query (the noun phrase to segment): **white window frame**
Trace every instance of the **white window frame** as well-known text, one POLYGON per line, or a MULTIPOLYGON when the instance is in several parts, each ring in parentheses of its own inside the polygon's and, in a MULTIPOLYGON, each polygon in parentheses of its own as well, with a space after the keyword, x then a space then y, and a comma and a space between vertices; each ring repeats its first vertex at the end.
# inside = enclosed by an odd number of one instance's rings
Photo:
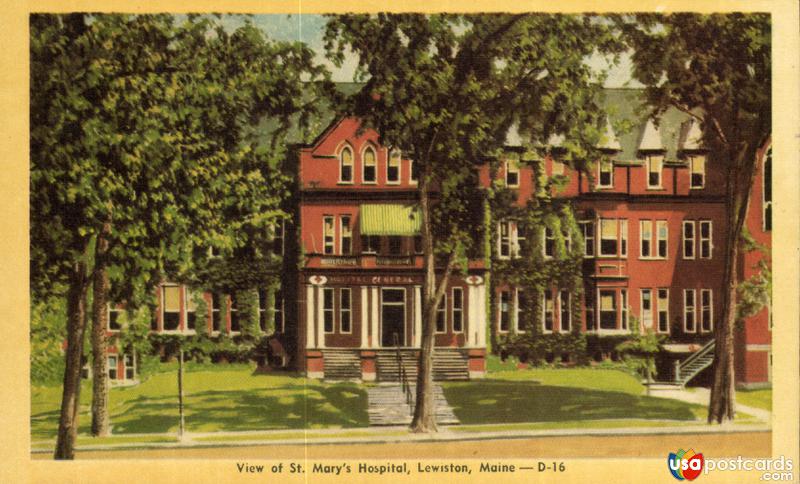
POLYGON ((181 286, 176 284, 161 284, 161 331, 165 333, 179 333, 181 330, 181 301, 182 293, 181 286), (175 311, 168 311, 171 313, 177 314, 178 318, 178 326, 174 329, 166 329, 166 321, 165 314, 167 313, 166 308, 166 297, 165 290, 168 288, 173 288, 177 289, 178 299, 178 309, 175 311))
POLYGON ((555 247, 555 231, 550 227, 544 226, 542 232, 542 254, 545 259, 552 259, 555 255, 556 250, 555 247), (547 247, 548 241, 552 241, 551 247, 552 249, 552 253, 548 254, 547 247), (548 231, 550 235, 548 236, 548 231))
POLYGON ((110 332, 117 333, 121 331, 121 324, 118 322, 119 329, 111 329, 111 316, 112 312, 115 313, 119 313, 124 312, 124 310, 114 307, 115 305, 111 303, 107 303, 107 325, 106 329, 110 332))
POLYGON ((663 188, 663 158, 659 156, 647 156, 646 163, 646 172, 647 188, 651 190, 663 188), (653 172, 658 174, 658 183, 653 185, 650 181, 650 176, 653 172), (658 163, 658 170, 653 170, 653 163, 658 163))
POLYGON ((521 315, 520 294, 524 291, 518 288, 515 288, 514 293, 514 298, 513 302, 515 319, 513 323, 514 327, 514 332, 518 334, 524 334, 525 332, 521 319, 521 315))
POLYGON ((697 293, 696 289, 683 289, 683 327, 684 333, 697 333, 698 318, 697 317, 697 293), (687 314, 693 314, 693 329, 690 331, 687 326, 687 314), (692 306, 687 306, 687 295, 691 292, 692 306))
POLYGON ((194 305, 193 300, 195 294, 187 287, 183 285, 184 313, 184 332, 191 334, 195 334, 197 325, 200 323, 196 307, 192 310, 190 310, 190 305, 194 305), (195 328, 191 329, 189 326, 189 313, 195 313, 195 328))
POLYGON ((542 329, 543 333, 554 333, 556 323, 555 319, 556 305, 556 300, 553 296, 552 289, 547 287, 542 293, 542 329), (547 304, 548 296, 549 294, 549 299, 552 305, 551 318, 551 329, 547 330, 547 304))
POLYGON ((339 320, 338 322, 340 334, 352 334, 353 327, 352 308, 352 292, 350 287, 343 287, 339 289, 339 320), (345 321, 345 313, 347 318, 349 329, 345 331, 341 322, 345 321), (346 299, 349 307, 345 308, 343 303, 346 299), (345 298, 345 293, 348 296, 345 298))
POLYGON ((436 310, 436 317, 434 329, 436 334, 446 334, 448 330, 448 320, 447 315, 448 311, 447 296, 447 292, 444 292, 438 306, 436 310), (441 314, 443 318, 443 330, 439 331, 438 325, 439 315, 441 314))
POLYGON ((559 290, 558 293, 559 321, 559 332, 569 333, 572 329, 572 318, 571 297, 571 293, 566 290, 559 290), (565 312, 567 317, 566 330, 564 326, 564 318, 565 312), (566 304, 564 300, 564 295, 566 295, 566 304))
POLYGON ((706 172, 706 163, 707 161, 705 156, 694 155, 689 157, 689 175, 690 189, 701 189, 705 188, 706 172), (694 180, 694 175, 698 173, 701 177, 701 181, 700 185, 695 185, 694 180), (696 170, 697 165, 701 166, 703 170, 696 170))
POLYGON ((498 333, 509 333, 512 327, 511 307, 513 303, 512 298, 511 291, 507 289, 499 291, 497 306, 497 325, 498 333), (507 329, 503 329, 502 324, 503 316, 504 312, 507 316, 508 324, 507 329), (507 297, 506 310, 503 310, 503 305, 504 293, 507 297))
POLYGON ((618 219, 619 243, 619 253, 621 258, 627 258, 628 252, 628 219, 618 219))
POLYGON ((340 150, 338 157, 338 179, 337 184, 343 184, 350 185, 354 183, 355 168, 355 160, 353 148, 348 145, 344 145, 340 150), (342 175, 344 170, 342 169, 346 166, 345 164, 344 155, 347 150, 350 154, 350 180, 343 179, 342 175))
POLYGON ((339 216, 339 223, 340 225, 339 230, 339 247, 340 255, 353 255, 353 227, 352 223, 353 217, 349 214, 343 214, 339 216), (350 246, 349 251, 345 252, 343 247, 345 246, 344 242, 346 238, 349 238, 349 244, 350 246), (349 233, 348 237, 345 236, 345 220, 347 220, 348 233, 349 233))
POLYGON ((699 308, 699 322, 698 329, 700 333, 713 333, 714 329, 714 319, 713 296, 713 290, 708 288, 700 289, 699 308), (707 307, 703 305, 703 295, 708 293, 708 311, 709 319, 708 323, 709 329, 707 330, 703 328, 706 322, 704 315, 704 309, 707 307))
POLYGON ((596 257, 601 258, 611 258, 620 257, 620 226, 619 219, 615 218, 600 218, 597 225, 599 226, 598 243, 598 249, 596 257), (603 237, 603 221, 609 221, 614 223, 616 234, 614 240, 616 249, 613 254, 606 254, 602 252, 603 244, 602 245, 603 240, 612 240, 603 237))
POLYGON ((361 160, 362 160, 361 167, 361 173, 362 177, 361 180, 362 184, 373 185, 377 184, 378 167, 379 163, 378 164, 377 150, 369 143, 364 149, 362 153, 361 160), (368 166, 366 162, 368 152, 372 153, 374 161, 374 180, 370 181, 367 180, 365 174, 367 166, 368 166))
POLYGON ((322 321, 319 322, 323 327, 324 334, 331 334, 335 333, 336 326, 335 307, 335 290, 331 287, 322 287, 322 301, 319 302, 322 306, 322 321), (326 314, 330 314, 331 324, 330 331, 325 326, 326 314), (330 296, 331 308, 326 308, 325 305, 328 293, 330 296))
POLYGON ((323 255, 336 255, 336 243, 335 217, 332 215, 324 215, 322 220, 323 224, 323 235, 322 239, 323 245, 323 255), (331 231, 330 236, 326 233, 329 226, 331 231), (327 249, 330 248, 330 251, 327 249))
POLYGON ((688 260, 694 260, 696 257, 696 242, 697 238, 696 225, 694 220, 684 220, 682 223, 682 229, 681 233, 682 237, 682 253, 683 259, 688 260), (687 239, 686 232, 686 227, 691 225, 692 229, 692 237, 687 239), (687 242, 691 242, 692 253, 687 256, 687 242))
POLYGON ((400 151, 395 149, 396 150, 392 150, 388 153, 386 167, 386 185, 400 185, 402 178, 402 156, 400 151), (397 176, 396 180, 391 180, 389 177, 389 170, 392 165, 392 160, 395 159, 395 154, 397 161, 397 176))
POLYGON ((451 317, 452 333, 464 333, 464 324, 465 320, 464 315, 464 291, 462 287, 451 287, 452 294, 451 313, 451 317), (460 293, 460 307, 456 307, 456 293, 460 293), (460 322, 461 329, 456 329, 456 321, 460 322), (456 313, 458 313, 458 318, 456 318, 456 313))
POLYGON ((655 259, 664 260, 668 259, 669 249, 669 226, 667 220, 656 220, 654 226, 655 230, 654 234, 655 244, 655 259), (661 253, 661 242, 664 241, 664 254, 661 253), (664 236, 662 239, 662 233, 661 228, 664 228, 664 236))
POLYGON ((613 189, 614 185, 614 165, 613 161, 599 161, 598 164, 598 175, 596 188, 601 189, 613 189), (608 171, 610 174, 610 184, 603 184, 602 181, 603 166, 610 167, 608 171))
POLYGON ((596 226, 594 220, 586 220, 578 222, 581 227, 581 233, 583 237, 584 243, 584 251, 583 258, 594 258, 596 253, 596 226), (591 227, 591 237, 587 237, 587 227, 591 227), (587 251, 591 251, 591 253, 587 255, 587 251))
POLYGON ((697 257, 700 259, 713 259, 713 222, 710 220, 701 220, 697 222, 697 236, 698 244, 697 257), (703 256, 703 246, 704 242, 708 244, 708 252, 707 256, 703 256), (708 237, 703 237, 703 226, 708 225, 708 237))
POLYGON ((653 259, 654 250, 653 243, 653 220, 647 219, 640 219, 640 259, 644 259, 646 260, 653 259), (644 254, 645 241, 647 244, 649 254, 644 254))
POLYGON ((656 310, 656 331, 665 334, 670 334, 669 307, 669 288, 656 288, 656 303, 657 301, 656 310), (666 324, 666 330, 662 330, 660 324, 662 312, 665 316, 666 324), (666 298, 661 298, 660 295, 661 291, 666 291, 666 298), (664 308, 660 307, 663 300, 664 302, 664 308))
POLYGON ((108 380, 120 380, 119 376, 118 367, 118 362, 119 354, 108 354, 107 357, 107 372, 106 376, 108 380), (111 372, 114 371, 114 378, 111 377, 111 372), (111 363, 113 358, 114 364, 111 363))
POLYGON ((505 160, 505 186, 509 188, 518 188, 520 185, 520 168, 518 160, 505 160), (513 172, 516 176, 516 183, 509 183, 509 175, 513 172))
POLYGON ((653 288, 640 288, 640 313, 641 323, 644 328, 648 328, 653 326, 654 318, 654 307, 653 288), (649 309, 645 309, 645 302, 646 298, 645 295, 648 295, 649 299, 649 309))
POLYGON ((629 305, 628 290, 622 287, 619 291, 619 296, 620 302, 619 306, 620 310, 620 329, 626 332, 629 328, 629 305))
POLYGON ((620 315, 618 291, 616 288, 610 288, 606 287, 604 288, 596 288, 597 296, 595 305, 596 315, 595 327, 598 333, 614 333, 620 331, 620 315), (602 313, 604 312, 602 309, 602 292, 612 292, 614 308, 615 322, 615 328, 602 328, 602 313))
POLYGON ((131 381, 136 379, 136 362, 135 353, 122 353, 123 367, 123 379, 127 381, 131 381), (129 379, 127 374, 129 369, 132 370, 132 377, 129 379), (128 359, 129 357, 132 365, 128 365, 128 359))

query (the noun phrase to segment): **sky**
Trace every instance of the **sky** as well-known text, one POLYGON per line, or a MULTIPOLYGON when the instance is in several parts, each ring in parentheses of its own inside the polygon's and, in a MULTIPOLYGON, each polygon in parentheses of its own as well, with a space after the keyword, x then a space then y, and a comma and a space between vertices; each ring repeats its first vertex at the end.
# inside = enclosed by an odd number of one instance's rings
MULTIPOLYGON (((353 55, 347 56, 342 66, 337 68, 324 56, 323 34, 326 20, 322 15, 308 14, 287 15, 283 14, 264 14, 252 16, 252 20, 254 24, 266 32, 270 38, 278 40, 295 40, 304 42, 317 52, 317 60, 328 67, 332 73, 333 80, 337 82, 352 82, 357 63, 357 59, 353 55)), ((629 55, 623 55, 618 65, 611 66, 604 86, 610 88, 627 87, 642 87, 639 83, 630 78, 631 60, 629 55)), ((243 22, 242 16, 224 16, 221 21, 228 29, 234 29, 243 22)), ((607 61, 599 55, 589 59, 589 64, 598 69, 605 69, 609 67, 607 61)))

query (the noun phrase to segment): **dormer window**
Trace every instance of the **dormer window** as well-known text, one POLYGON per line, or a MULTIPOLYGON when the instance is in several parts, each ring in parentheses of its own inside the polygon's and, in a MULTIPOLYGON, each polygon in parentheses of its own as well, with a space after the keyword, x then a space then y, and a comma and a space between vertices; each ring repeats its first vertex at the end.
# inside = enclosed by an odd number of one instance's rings
POLYGON ((344 147, 340 153, 339 162, 339 183, 353 183, 353 151, 348 147, 344 147))
POLYGON ((377 159, 375 150, 371 147, 369 147, 364 151, 363 160, 363 170, 362 175, 363 183, 376 183, 377 179, 377 159))
POLYGON ((598 188, 613 188, 613 164, 610 160, 605 160, 600 162, 599 167, 598 188))
POLYGON ((510 160, 505 162, 505 179, 507 187, 519 187, 519 165, 517 161, 513 160, 510 160))
POLYGON ((693 156, 689 158, 690 164, 690 188, 695 189, 700 189, 704 188, 705 182, 705 164, 706 160, 704 156, 693 156))
POLYGON ((387 166, 387 184, 399 184, 400 180, 400 173, 401 155, 399 151, 393 150, 390 155, 389 160, 387 166))
POLYGON ((647 159, 648 188, 652 189, 657 188, 661 188, 662 172, 662 158, 659 156, 649 156, 647 159))

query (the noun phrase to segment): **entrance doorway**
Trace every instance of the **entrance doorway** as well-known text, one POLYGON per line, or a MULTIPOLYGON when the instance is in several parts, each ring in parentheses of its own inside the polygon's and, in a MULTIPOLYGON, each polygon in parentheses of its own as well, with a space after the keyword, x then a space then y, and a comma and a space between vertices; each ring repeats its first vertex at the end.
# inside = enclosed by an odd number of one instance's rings
POLYGON ((398 342, 401 346, 405 346, 405 290, 401 288, 390 289, 382 288, 381 309, 381 346, 386 347, 394 347, 398 342))

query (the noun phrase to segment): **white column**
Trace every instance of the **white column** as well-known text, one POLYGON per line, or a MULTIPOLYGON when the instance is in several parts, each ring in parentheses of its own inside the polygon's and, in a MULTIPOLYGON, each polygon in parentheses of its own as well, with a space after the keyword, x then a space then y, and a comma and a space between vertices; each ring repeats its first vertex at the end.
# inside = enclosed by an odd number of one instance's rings
POLYGON ((306 349, 314 348, 315 335, 314 318, 315 313, 314 304, 314 286, 310 285, 306 285, 306 349))
POLYGON ((487 323, 486 316, 486 288, 485 284, 477 286, 478 316, 476 319, 478 323, 477 326, 477 338, 476 345, 481 348, 486 348, 486 327, 487 323))
POLYGON ((324 348, 325 346, 324 321, 323 307, 324 305, 323 286, 316 286, 317 296, 317 332, 317 348, 324 348))
POLYGON ((479 326, 479 294, 478 287, 471 284, 468 288, 468 298, 469 302, 468 307, 468 323, 466 343, 467 348, 477 345, 479 326))
POLYGON ((421 295, 421 286, 414 286, 414 334, 413 343, 414 347, 419 348, 421 347, 422 326, 421 295))
POLYGON ((380 288, 376 287, 371 287, 371 293, 372 297, 371 306, 371 318, 372 340, 372 347, 376 348, 380 347, 379 322, 379 308, 380 302, 378 293, 380 288))
POLYGON ((361 302, 360 306, 361 308, 361 348, 368 348, 368 326, 369 322, 368 305, 368 294, 366 286, 361 286, 360 294, 361 302))

